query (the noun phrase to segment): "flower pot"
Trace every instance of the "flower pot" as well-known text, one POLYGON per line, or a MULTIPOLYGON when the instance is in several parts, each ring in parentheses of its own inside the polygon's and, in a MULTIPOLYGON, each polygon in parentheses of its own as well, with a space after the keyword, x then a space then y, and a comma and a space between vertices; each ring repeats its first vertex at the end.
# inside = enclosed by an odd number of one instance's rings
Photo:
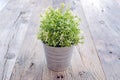
POLYGON ((68 47, 51 47, 44 44, 45 55, 46 57, 47 66, 50 70, 57 71, 62 71, 66 70, 68 66, 70 66, 72 54, 74 46, 68 47))

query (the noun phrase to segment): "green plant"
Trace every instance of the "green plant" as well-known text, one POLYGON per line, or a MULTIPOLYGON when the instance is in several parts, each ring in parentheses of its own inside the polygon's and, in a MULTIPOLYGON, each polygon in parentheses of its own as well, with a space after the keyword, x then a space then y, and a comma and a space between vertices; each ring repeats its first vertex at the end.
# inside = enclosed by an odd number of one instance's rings
POLYGON ((79 23, 80 19, 76 16, 73 15, 71 10, 70 9, 66 9, 66 11, 63 5, 61 8, 57 9, 50 8, 46 11, 45 15, 42 15, 41 17, 41 21, 40 30, 38 35, 38 39, 41 39, 43 43, 45 43, 47 45, 54 47, 68 47, 72 45, 75 45, 82 42, 83 40, 83 36, 80 36, 81 30, 79 28, 79 23))

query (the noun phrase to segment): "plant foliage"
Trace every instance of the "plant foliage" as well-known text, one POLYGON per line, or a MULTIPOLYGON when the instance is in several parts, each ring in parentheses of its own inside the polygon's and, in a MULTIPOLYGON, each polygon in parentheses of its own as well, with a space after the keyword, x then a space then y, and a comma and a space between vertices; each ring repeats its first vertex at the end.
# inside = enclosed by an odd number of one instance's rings
POLYGON ((83 41, 83 36, 80 36, 81 30, 79 29, 79 25, 80 19, 76 16, 73 15, 71 10, 70 9, 66 9, 66 11, 63 5, 61 8, 57 9, 50 8, 46 11, 45 15, 42 15, 41 17, 41 21, 40 30, 38 35, 38 39, 41 39, 43 43, 44 43, 49 46, 56 47, 70 47, 71 45, 75 45, 83 41))

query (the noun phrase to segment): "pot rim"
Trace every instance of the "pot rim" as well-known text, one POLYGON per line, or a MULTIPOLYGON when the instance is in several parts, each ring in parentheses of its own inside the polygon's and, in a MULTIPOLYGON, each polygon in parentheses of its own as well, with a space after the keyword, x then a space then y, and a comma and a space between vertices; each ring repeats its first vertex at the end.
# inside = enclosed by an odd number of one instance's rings
POLYGON ((44 43, 43 44, 43 45, 51 48, 67 48, 74 47, 74 45, 72 45, 68 47, 67 46, 65 47, 53 47, 48 45, 44 43))

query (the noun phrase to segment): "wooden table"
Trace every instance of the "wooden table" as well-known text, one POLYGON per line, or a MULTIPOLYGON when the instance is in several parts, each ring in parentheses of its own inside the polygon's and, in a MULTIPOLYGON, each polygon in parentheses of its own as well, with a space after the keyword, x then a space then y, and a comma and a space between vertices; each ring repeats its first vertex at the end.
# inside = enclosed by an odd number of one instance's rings
POLYGON ((1 10, 0 15, 0 80, 120 80, 120 1, 118 0, 10 0, 6 6, 1 10), (84 32, 85 39, 85 43, 81 45, 81 44, 77 45, 74 50, 71 65, 66 71, 62 72, 54 72, 50 70, 47 69, 46 64, 44 53, 44 50, 42 44, 38 39, 37 41, 37 34, 40 23, 40 14, 43 14, 48 6, 57 7, 61 4, 59 3, 64 3, 69 6, 70 5, 73 12, 81 18, 81 22, 80 27, 84 32))

